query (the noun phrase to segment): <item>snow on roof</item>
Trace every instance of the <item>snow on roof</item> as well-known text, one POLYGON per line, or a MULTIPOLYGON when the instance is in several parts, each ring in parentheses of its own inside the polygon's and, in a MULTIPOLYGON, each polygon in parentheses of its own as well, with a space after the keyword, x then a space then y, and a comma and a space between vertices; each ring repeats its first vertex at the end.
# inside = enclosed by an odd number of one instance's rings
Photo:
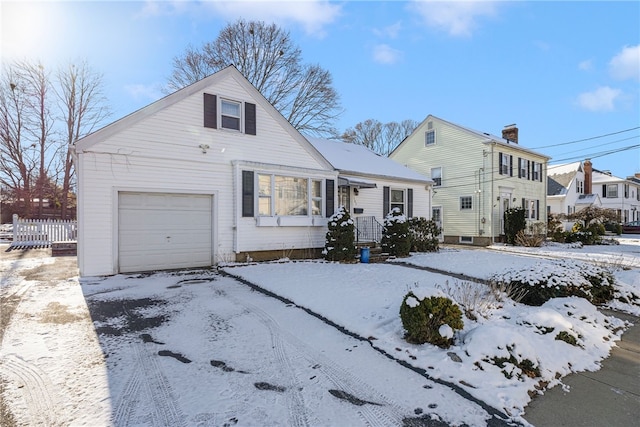
POLYGON ((569 163, 567 164, 549 165, 547 171, 548 176, 558 175, 570 173, 574 173, 580 170, 580 167, 582 162, 578 161, 578 162, 569 163))
POLYGON ((593 183, 603 183, 612 182, 610 183, 616 182, 625 181, 625 179, 609 174, 611 173, 606 173, 594 169, 593 171, 592 180, 593 183))
POLYGON ((432 182, 429 178, 412 170, 389 158, 376 153, 364 146, 356 144, 306 136, 307 140, 339 171, 354 174, 396 178, 406 180, 426 182, 432 182))

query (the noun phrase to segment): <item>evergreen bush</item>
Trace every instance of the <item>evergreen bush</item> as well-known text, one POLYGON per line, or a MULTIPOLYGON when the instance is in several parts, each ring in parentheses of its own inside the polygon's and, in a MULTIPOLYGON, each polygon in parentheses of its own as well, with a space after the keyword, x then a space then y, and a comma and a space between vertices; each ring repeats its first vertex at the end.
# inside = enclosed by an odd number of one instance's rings
POLYGON ((524 231, 526 227, 526 221, 524 208, 518 207, 507 209, 504 213, 504 228, 506 243, 511 244, 515 244, 517 235, 519 231, 524 231))
POLYGON ((428 220, 423 217, 415 217, 408 220, 411 240, 411 245, 410 250, 417 252, 437 252, 439 249, 438 235, 442 232, 434 220, 428 220))
POLYGON ((382 251, 392 256, 405 257, 409 255, 411 247, 411 237, 409 229, 409 223, 403 213, 397 208, 393 208, 389 214, 385 218, 383 226, 383 233, 381 243, 382 251))
POLYGON ((326 235, 325 247, 323 251, 326 260, 332 261, 349 262, 354 261, 357 253, 357 249, 355 243, 355 225, 353 220, 343 206, 340 206, 337 211, 329 218, 328 225, 328 231, 326 235))
POLYGON ((430 343, 446 349, 454 342, 453 333, 447 333, 463 329, 462 311, 452 300, 445 297, 434 296, 426 298, 420 300, 413 292, 409 292, 404 298, 400 308, 400 315, 403 326, 406 332, 404 337, 407 342, 418 344, 430 343))
POLYGON ((526 293, 520 302, 527 305, 540 306, 552 298, 575 296, 584 298, 594 304, 603 304, 614 298, 615 277, 606 269, 595 265, 566 260, 558 260, 551 264, 545 263, 537 263, 526 270, 509 270, 492 277, 492 280, 506 284, 526 293))

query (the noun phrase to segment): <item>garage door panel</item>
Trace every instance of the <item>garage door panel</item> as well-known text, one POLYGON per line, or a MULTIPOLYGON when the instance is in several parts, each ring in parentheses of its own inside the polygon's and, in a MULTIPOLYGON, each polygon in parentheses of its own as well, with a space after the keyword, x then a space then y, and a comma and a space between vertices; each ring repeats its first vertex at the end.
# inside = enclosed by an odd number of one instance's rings
POLYGON ((126 272, 193 267, 210 266, 212 259, 212 195, 137 193, 119 193, 119 271, 126 272))

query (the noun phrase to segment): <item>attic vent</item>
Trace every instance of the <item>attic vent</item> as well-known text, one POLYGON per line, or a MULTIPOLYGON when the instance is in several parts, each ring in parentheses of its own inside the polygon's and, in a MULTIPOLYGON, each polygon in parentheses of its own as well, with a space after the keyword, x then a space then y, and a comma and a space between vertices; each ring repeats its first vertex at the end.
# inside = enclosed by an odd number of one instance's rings
POLYGON ((433 128, 433 124, 430 120, 427 124, 427 129, 430 130, 433 128))

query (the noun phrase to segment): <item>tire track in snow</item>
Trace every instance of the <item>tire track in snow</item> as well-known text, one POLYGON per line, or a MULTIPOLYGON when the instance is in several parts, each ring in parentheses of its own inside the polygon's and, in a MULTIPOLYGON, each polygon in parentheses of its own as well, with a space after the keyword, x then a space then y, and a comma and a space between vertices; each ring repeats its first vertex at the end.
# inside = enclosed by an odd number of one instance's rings
POLYGON ((14 354, 9 354, 2 357, 0 364, 0 372, 5 376, 22 386, 20 387, 24 401, 30 415, 30 421, 29 425, 38 425, 55 426, 62 425, 57 418, 57 413, 55 401, 55 395, 53 391, 53 385, 50 381, 45 373, 41 371, 38 367, 26 361, 14 354))
POLYGON ((132 424, 132 417, 136 408, 139 404, 139 400, 138 396, 141 386, 141 382, 138 367, 134 365, 133 373, 131 374, 118 398, 116 405, 112 413, 112 421, 116 427, 119 426, 126 426, 132 424))
POLYGON ((358 406, 357 411, 366 425, 384 427, 392 425, 403 425, 403 419, 412 412, 406 411, 386 396, 375 390, 359 378, 353 375, 330 359, 321 355, 290 333, 282 329, 277 321, 265 311, 252 304, 237 299, 227 295, 233 302, 244 307, 257 317, 269 330, 278 360, 284 362, 286 374, 291 377, 294 384, 299 384, 284 346, 285 343, 297 352, 313 366, 319 366, 318 370, 324 374, 337 388, 352 395, 370 400, 385 406, 369 405, 358 406))

